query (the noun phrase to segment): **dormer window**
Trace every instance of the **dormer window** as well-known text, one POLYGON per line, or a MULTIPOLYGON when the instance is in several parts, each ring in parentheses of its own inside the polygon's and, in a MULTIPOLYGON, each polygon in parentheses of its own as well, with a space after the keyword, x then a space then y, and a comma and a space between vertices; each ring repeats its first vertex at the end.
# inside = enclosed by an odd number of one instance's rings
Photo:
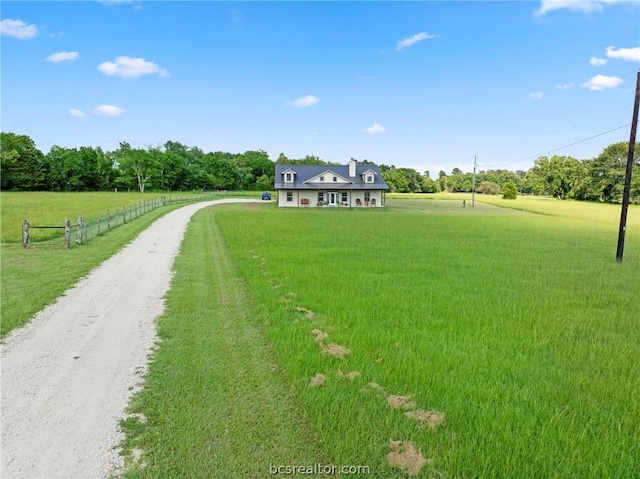
POLYGON ((292 182, 292 173, 288 172, 285 175, 285 182, 292 182))
POLYGON ((367 174, 366 177, 366 182, 369 183, 373 183, 373 174, 367 174))

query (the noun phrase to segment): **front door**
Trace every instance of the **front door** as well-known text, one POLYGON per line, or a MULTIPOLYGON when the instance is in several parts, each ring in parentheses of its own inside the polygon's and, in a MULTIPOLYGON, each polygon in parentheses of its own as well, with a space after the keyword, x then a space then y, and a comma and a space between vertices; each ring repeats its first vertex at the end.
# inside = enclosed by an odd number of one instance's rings
POLYGON ((329 205, 332 206, 336 206, 337 204, 337 196, 338 196, 337 192, 329 192, 329 205))

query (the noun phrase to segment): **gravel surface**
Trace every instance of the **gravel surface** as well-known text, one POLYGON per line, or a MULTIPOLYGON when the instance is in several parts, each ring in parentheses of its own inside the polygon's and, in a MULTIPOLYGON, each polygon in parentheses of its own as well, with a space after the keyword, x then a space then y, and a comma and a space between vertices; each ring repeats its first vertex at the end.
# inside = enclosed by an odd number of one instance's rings
POLYGON ((117 447, 123 437, 117 423, 126 416, 125 409, 132 395, 141 387, 148 360, 156 340, 155 319, 164 311, 163 297, 170 286, 172 266, 190 218, 200 208, 224 202, 252 202, 260 200, 227 199, 189 205, 174 211, 159 219, 119 252, 94 270, 55 302, 37 314, 29 324, 9 334, 4 340, 0 354, 1 362, 2 461, 1 478, 107 478, 123 466, 117 447))

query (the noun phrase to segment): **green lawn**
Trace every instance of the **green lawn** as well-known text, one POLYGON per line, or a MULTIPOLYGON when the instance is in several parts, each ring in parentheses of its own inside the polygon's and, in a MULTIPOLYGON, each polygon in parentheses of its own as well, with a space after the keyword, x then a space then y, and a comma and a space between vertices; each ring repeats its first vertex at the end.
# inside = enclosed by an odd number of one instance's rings
POLYGON ((367 463, 378 477, 395 477, 388 464, 389 440, 411 441, 430 461, 423 468, 424 477, 581 477, 637 477, 640 473, 638 434, 640 421, 640 331, 636 325, 640 314, 640 234, 637 208, 632 210, 623 265, 615 262, 617 231, 616 211, 606 205, 553 202, 531 202, 533 214, 479 204, 474 212, 457 201, 436 206, 426 202, 412 204, 390 199, 385 210, 224 210, 207 220, 218 222, 264 321, 268 321, 270 338, 334 464, 367 463), (386 404, 389 395, 410 396, 416 410, 441 412, 446 421, 434 430, 419 425, 401 411, 386 404), (321 351, 332 343, 348 348, 351 352, 341 360, 321 351), (309 380, 320 372, 326 377, 322 387, 309 387, 309 380), (314 338, 313 329, 329 334, 321 346, 314 338), (340 376, 352 371, 360 373, 352 382, 340 376), (374 381, 384 392, 366 386, 374 381), (598 212, 589 222, 589 210, 598 212))

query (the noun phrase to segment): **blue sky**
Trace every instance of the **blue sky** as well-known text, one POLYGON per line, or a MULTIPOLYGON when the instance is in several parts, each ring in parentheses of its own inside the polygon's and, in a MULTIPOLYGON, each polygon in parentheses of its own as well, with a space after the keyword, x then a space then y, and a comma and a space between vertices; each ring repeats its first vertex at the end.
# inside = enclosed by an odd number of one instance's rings
POLYGON ((481 168, 529 169, 537 156, 579 141, 554 153, 588 159, 598 155, 607 144, 629 140, 629 126, 587 141, 582 140, 631 123, 636 73, 640 65, 640 1, 603 1, 545 0, 498 2, 240 2, 122 2, 1 2, 1 113, 2 131, 28 135, 45 154, 54 145, 68 147, 91 146, 112 150, 123 140, 135 147, 158 146, 172 140, 207 151, 241 152, 262 149, 275 161, 281 152, 293 159, 312 154, 329 161, 345 163, 351 158, 430 171, 432 176, 455 167, 471 172, 474 154, 481 168))

